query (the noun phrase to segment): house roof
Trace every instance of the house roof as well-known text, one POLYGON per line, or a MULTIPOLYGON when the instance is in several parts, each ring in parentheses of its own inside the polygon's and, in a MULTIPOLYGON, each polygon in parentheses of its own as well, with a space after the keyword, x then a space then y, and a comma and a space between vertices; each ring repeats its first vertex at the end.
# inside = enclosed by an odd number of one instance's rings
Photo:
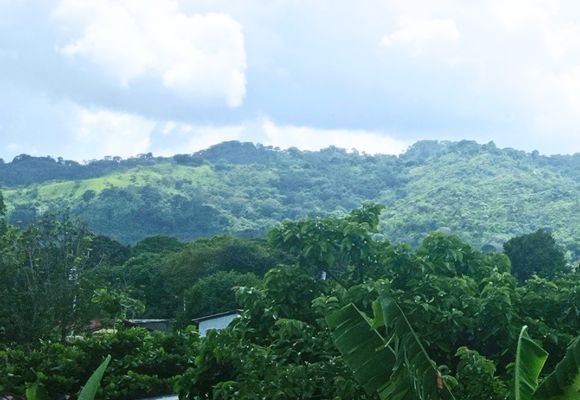
POLYGON ((127 319, 128 322, 137 324, 154 323, 159 323, 171 321, 168 319, 127 319))
POLYGON ((193 319, 191 320, 195 323, 199 323, 204 321, 218 318, 231 315, 240 315, 243 310, 239 309, 235 309, 237 310, 233 310, 215 314, 201 317, 193 319))

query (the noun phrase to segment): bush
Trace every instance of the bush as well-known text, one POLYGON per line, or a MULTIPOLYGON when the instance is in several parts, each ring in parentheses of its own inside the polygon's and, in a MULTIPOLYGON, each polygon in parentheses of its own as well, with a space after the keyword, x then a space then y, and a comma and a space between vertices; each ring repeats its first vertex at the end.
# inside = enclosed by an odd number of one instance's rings
POLYGON ((26 386, 37 384, 46 391, 50 399, 59 399, 75 395, 90 375, 108 354, 112 355, 112 360, 102 381, 100 392, 100 397, 112 400, 153 396, 171 393, 176 377, 183 373, 191 364, 196 353, 198 337, 194 331, 188 330, 171 334, 149 332, 141 328, 131 328, 112 333, 97 334, 72 343, 41 342, 32 348, 22 346, 0 352, 0 375, 2 379, 2 390, 24 395, 26 386))

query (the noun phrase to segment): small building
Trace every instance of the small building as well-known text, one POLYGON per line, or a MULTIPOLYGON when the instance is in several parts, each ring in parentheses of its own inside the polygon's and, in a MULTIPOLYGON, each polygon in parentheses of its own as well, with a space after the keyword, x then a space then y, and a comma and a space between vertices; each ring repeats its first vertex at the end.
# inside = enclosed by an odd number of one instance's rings
POLYGON ((234 310, 216 314, 193 319, 194 324, 198 327, 198 331, 201 337, 206 336, 208 330, 214 329, 218 330, 226 328, 235 318, 241 315, 242 310, 234 310))
POLYGON ((150 331, 156 331, 167 332, 171 330, 171 324, 169 319, 128 319, 124 321, 128 326, 135 327, 139 327, 144 328, 150 331))

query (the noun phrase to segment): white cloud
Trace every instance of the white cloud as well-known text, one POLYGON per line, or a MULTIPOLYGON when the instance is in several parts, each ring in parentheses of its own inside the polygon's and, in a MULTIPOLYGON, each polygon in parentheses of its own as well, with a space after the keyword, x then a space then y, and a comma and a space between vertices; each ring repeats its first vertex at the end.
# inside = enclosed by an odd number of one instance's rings
MULTIPOLYGON (((449 70, 436 69, 431 78, 442 82, 440 86, 452 92, 463 93, 467 104, 472 105, 465 111, 475 114, 483 110, 482 120, 487 122, 494 118, 498 122, 491 134, 498 143, 530 150, 536 147, 546 152, 580 151, 580 131, 576 128, 580 124, 580 7, 573 0, 488 0, 477 2, 466 2, 462 0, 446 0, 440 3, 427 0, 392 0, 390 10, 394 15, 405 16, 407 23, 399 21, 398 30, 383 37, 381 44, 388 47, 403 46, 415 56, 422 56, 417 60, 412 60, 417 68, 428 70, 436 66, 441 58, 448 60, 449 70), (478 109, 476 99, 496 99, 487 116, 484 109, 478 109), (451 22, 444 25, 441 21, 453 21, 459 27, 460 37, 455 34, 451 22), (501 112, 513 116, 508 126, 501 112), (440 41, 454 46, 435 47, 440 41), (424 21, 440 21, 438 24, 429 24, 424 21), (418 25, 412 21, 423 21, 418 25)), ((443 92, 438 94, 444 105, 447 100, 443 92)))
POLYGON ((246 59, 242 26, 235 20, 225 13, 184 14, 177 0, 60 0, 52 15, 66 33, 72 33, 73 39, 58 49, 61 53, 74 59, 86 59, 102 68, 126 87, 136 80, 153 76, 160 80, 164 87, 188 99, 198 101, 224 101, 229 107, 236 107, 241 104, 245 95, 245 81, 246 59))
POLYGON ((317 150, 331 146, 335 146, 349 150, 353 149, 370 154, 400 154, 408 147, 410 143, 395 139, 384 133, 361 130, 331 129, 318 129, 310 127, 286 125, 277 125, 269 119, 264 119, 261 124, 263 134, 263 138, 259 141, 264 144, 282 148, 296 147, 303 150, 317 150))
POLYGON ((427 48, 439 43, 450 44, 454 44, 459 40, 460 36, 458 29, 454 21, 450 19, 438 19, 412 18, 401 16, 398 20, 398 29, 391 33, 383 36, 380 42, 380 46, 387 47, 402 46, 407 48, 416 54, 421 53, 427 48))
POLYGON ((16 152, 21 147, 18 144, 14 143, 10 143, 5 146, 8 151, 12 152, 16 152))
POLYGON ((162 142, 155 151, 156 154, 167 156, 178 154, 186 154, 205 149, 213 145, 224 141, 237 140, 249 140, 243 137, 247 127, 242 124, 217 126, 213 125, 195 125, 171 121, 165 122, 159 122, 157 128, 162 137, 162 142))
POLYGON ((141 116, 101 109, 93 110, 81 107, 75 104, 70 104, 65 108, 68 115, 64 122, 71 136, 71 142, 67 146, 74 148, 78 155, 82 154, 84 158, 98 158, 109 155, 126 157, 148 152, 150 147, 150 137, 156 123, 141 116))
MULTIPOLYGON (((221 140, 251 140, 282 147, 295 146, 312 149, 332 144, 374 150, 379 142, 389 152, 402 144, 385 139, 384 131, 409 140, 425 138, 493 140, 500 145, 551 153, 580 151, 580 3, 573 0, 360 0, 356 5, 346 0, 295 1, 227 0, 0 0, 0 36, 4 40, 0 55, 0 148, 3 156, 38 148, 41 154, 61 155, 77 159, 105 155, 106 148, 94 127, 93 140, 79 138, 71 133, 81 126, 79 108, 93 114, 104 111, 146 122, 142 131, 146 132, 152 124, 147 151, 170 153, 194 151, 221 140), (67 120, 77 120, 76 129, 62 129, 67 120), (272 116, 274 122, 254 120, 256 115, 272 116), (61 104, 70 101, 79 105, 71 110, 61 104), (17 150, 5 149, 10 142, 22 146, 17 150), (251 95, 246 102, 246 74, 251 95), (332 129, 359 126, 365 130, 332 129), (223 105, 241 106, 234 110, 223 105)), ((139 148, 121 147, 109 153, 134 154, 146 147, 141 136, 134 134, 139 148)), ((100 125, 86 117, 86 126, 100 125)))
POLYGON ((303 126, 279 125, 267 118, 263 118, 235 125, 194 125, 172 121, 161 123, 156 127, 163 137, 164 142, 174 142, 172 146, 166 146, 158 151, 157 154, 170 155, 181 153, 191 153, 221 142, 230 140, 251 141, 265 145, 286 149, 292 147, 296 147, 302 150, 314 151, 333 146, 351 150, 355 149, 370 154, 399 154, 405 151, 411 143, 395 139, 384 133, 361 130, 331 129, 320 129, 303 126))

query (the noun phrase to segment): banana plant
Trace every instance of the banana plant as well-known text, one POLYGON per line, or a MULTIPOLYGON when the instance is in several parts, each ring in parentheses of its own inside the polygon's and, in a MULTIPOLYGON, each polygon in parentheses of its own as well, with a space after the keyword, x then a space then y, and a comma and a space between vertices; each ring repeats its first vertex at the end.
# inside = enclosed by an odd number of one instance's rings
MULTIPOLYGON (((86 382, 79 395, 78 400, 94 400, 104 373, 112 357, 109 355, 92 374, 86 382)), ((42 387, 38 384, 30 385, 26 390, 26 400, 48 400, 48 396, 42 387)))
POLYGON ((94 400, 95 396, 100 386, 101 381, 105 371, 111 359, 110 354, 101 364, 93 373, 89 378, 79 394, 78 400, 94 400))
POLYGON ((375 319, 371 321, 351 303, 327 317, 327 322, 331 330, 335 344, 344 357, 345 361, 353 371, 355 378, 369 394, 378 393, 380 400, 443 400, 456 399, 447 387, 434 362, 432 361, 399 305, 390 297, 383 295, 373 306, 375 319), (384 327, 385 335, 381 335, 377 329, 384 327))
POLYGON ((528 336, 527 331, 527 326, 524 326, 521 331, 518 342, 515 365, 513 394, 514 400, 580 400, 580 336, 575 339, 568 348, 564 357, 556 366, 553 372, 540 383, 538 378, 549 354, 528 336))
MULTIPOLYGON (((373 304, 374 320, 368 318, 352 304, 350 304, 327 316, 326 320, 331 330, 335 344, 343 356, 346 363, 353 371, 355 378, 369 394, 378 393, 380 400, 427 400, 454 399, 453 394, 446 386, 434 363, 429 357, 418 336, 412 328, 404 312, 396 302, 385 294, 373 304), (385 327, 385 335, 381 335, 377 329, 385 327)), ((580 400, 580 336, 575 339, 568 348, 564 358, 558 363, 553 372, 540 382, 539 377, 549 354, 530 338, 524 325, 521 331, 518 342, 514 374, 513 400, 580 400)))

